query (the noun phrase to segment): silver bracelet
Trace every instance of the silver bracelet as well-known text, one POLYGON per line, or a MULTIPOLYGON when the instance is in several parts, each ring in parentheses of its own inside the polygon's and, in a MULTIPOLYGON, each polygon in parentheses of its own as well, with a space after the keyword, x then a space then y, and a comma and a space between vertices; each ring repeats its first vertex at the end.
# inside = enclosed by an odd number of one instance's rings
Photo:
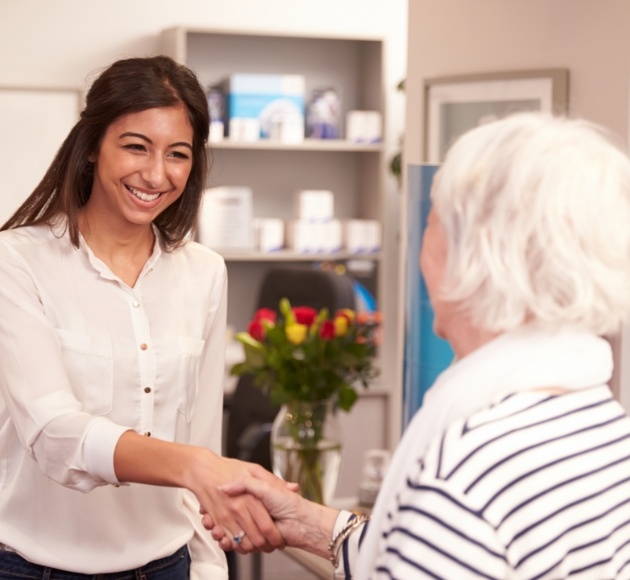
POLYGON ((359 515, 350 520, 330 542, 328 548, 331 554, 329 558, 335 569, 336 569, 339 563, 339 555, 342 546, 347 539, 357 528, 370 519, 370 515, 359 515))

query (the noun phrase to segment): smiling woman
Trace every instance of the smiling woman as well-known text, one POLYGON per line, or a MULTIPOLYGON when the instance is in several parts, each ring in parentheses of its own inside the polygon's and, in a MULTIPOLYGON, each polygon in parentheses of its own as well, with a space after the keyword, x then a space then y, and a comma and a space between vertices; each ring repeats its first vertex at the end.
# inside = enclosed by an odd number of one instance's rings
POLYGON ((146 227, 183 195, 192 167, 193 130, 184 106, 150 109, 125 115, 112 123, 106 130, 97 152, 88 158, 94 165, 94 176, 90 197, 79 213, 80 230, 92 251, 129 285, 133 286, 144 265, 151 254, 154 242, 153 230, 146 227), (118 259, 117 244, 111 244, 116 240, 122 243, 135 243, 138 249, 132 261, 126 254, 123 260, 118 259))
POLYGON ((253 498, 228 498, 218 487, 244 474, 275 481, 273 476, 259 467, 220 457, 227 282, 225 264, 218 254, 186 238, 196 219, 207 171, 206 143, 210 121, 205 94, 193 73, 168 57, 118 60, 99 76, 88 93, 85 107, 38 186, 0 231, 0 448, 4 449, 0 466, 0 578, 49 577, 51 569, 63 569, 67 579, 111 573, 150 580, 227 579, 226 556, 201 525, 200 509, 214 517, 238 539, 238 551, 284 547, 284 541, 261 503, 253 498))

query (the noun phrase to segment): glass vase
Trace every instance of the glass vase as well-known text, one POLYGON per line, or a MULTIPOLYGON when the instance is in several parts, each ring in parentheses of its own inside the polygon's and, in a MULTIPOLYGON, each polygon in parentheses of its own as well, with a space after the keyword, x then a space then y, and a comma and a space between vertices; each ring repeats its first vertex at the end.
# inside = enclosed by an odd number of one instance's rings
POLYGON ((330 401, 292 401, 282 406, 273 424, 271 435, 272 464, 274 473, 286 481, 299 483, 301 496, 321 504, 330 504, 334 494, 338 478, 341 459, 341 444, 338 420, 330 401))

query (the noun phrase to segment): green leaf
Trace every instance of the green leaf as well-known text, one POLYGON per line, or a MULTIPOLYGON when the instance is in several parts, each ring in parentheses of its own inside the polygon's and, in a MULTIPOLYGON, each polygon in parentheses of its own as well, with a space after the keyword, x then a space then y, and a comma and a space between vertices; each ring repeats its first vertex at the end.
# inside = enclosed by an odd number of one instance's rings
POLYGON ((232 366, 230 370, 230 375, 235 376, 239 376, 250 373, 252 372, 251 367, 247 363, 243 362, 244 363, 238 363, 232 366))
POLYGON ((348 412, 357 400, 358 396, 355 390, 351 387, 346 385, 339 389, 338 398, 338 403, 340 408, 345 411, 348 412))
POLYGON ((262 351, 264 348, 263 344, 252 337, 249 333, 245 332, 238 332, 235 337, 238 341, 242 343, 243 345, 252 347, 262 351))
POLYGON ((244 344, 244 350, 247 363, 251 366, 257 368, 263 368, 265 365, 266 356, 265 358, 265 349, 250 345, 251 344, 244 344))
POLYGON ((280 311, 285 320, 286 325, 292 324, 296 323, 295 316, 292 311, 290 302, 287 298, 283 298, 280 300, 279 307, 280 311))

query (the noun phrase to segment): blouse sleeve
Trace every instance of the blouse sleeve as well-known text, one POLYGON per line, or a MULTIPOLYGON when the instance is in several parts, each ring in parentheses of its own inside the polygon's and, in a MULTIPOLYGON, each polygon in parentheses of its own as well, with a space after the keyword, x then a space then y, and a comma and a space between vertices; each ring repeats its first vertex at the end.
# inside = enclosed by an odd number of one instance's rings
POLYGON ((98 486, 117 482, 113 472, 113 459, 109 462, 112 466, 104 470, 109 474, 106 478, 89 472, 83 450, 87 434, 94 425, 101 424, 109 450, 109 455, 113 458, 113 447, 126 428, 84 412, 72 389, 63 362, 58 334, 45 314, 36 284, 29 267, 9 245, 0 243, 0 358, 2 365, 0 376, 0 392, 15 427, 19 439, 29 455, 36 460, 41 469, 47 476, 63 485, 86 493, 98 486))

